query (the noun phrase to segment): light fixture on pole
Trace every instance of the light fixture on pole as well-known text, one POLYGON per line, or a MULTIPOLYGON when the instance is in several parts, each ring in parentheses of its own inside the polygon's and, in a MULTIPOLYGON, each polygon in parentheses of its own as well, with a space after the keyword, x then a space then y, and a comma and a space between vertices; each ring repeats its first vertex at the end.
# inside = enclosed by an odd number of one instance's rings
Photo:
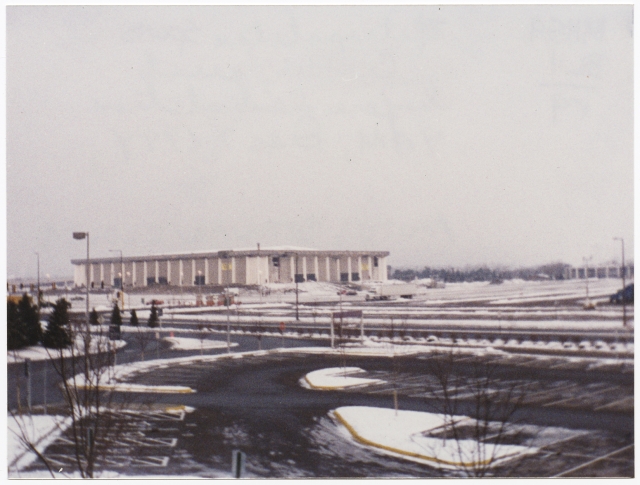
POLYGON ((73 232, 73 238, 77 240, 81 240, 86 238, 87 242, 86 272, 86 321, 87 327, 89 324, 89 286, 90 272, 89 268, 90 256, 90 245, 89 232, 73 232))
POLYGON ((623 327, 627 327, 626 303, 626 297, 625 293, 626 283, 625 279, 626 275, 625 259, 624 250, 624 238, 614 237, 614 240, 621 240, 622 256, 622 265, 621 269, 622 285, 622 293, 623 315, 623 327))

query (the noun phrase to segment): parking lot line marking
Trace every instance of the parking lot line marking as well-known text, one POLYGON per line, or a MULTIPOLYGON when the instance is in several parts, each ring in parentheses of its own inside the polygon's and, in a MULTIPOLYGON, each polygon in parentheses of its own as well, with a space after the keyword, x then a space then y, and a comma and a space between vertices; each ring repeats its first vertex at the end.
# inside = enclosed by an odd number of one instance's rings
POLYGON ((599 406, 594 408, 595 412, 596 411, 610 407, 613 407, 618 404, 629 401, 631 402, 631 406, 633 406, 633 402, 634 398, 633 396, 629 396, 604 405, 599 406))
MULTIPOLYGON (((551 389, 546 389, 541 391, 535 392, 526 396, 525 397, 525 401, 529 399, 530 398, 538 398, 543 395, 548 394, 557 393, 559 389, 557 388, 553 388, 551 389)), ((562 390, 574 389, 574 388, 578 387, 578 384, 573 384, 563 388, 562 390)))
POLYGON ((543 404, 543 406, 550 406, 555 405, 569 401, 580 399, 584 399, 592 397, 596 395, 604 393, 609 391, 619 389, 616 385, 615 387, 611 387, 602 389, 601 390, 579 395, 566 398, 548 403, 543 404))
POLYGON ((589 461, 585 463, 554 476, 553 478, 557 478, 562 477, 591 465, 605 459, 634 447, 634 444, 630 444, 620 449, 607 454, 589 461))

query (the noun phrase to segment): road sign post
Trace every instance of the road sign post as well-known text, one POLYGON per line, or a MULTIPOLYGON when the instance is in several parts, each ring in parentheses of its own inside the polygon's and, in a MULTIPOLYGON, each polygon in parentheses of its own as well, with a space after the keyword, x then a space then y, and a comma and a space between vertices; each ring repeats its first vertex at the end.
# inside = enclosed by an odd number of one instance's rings
POLYGON ((29 358, 25 359, 25 375, 27 378, 27 390, 28 408, 30 414, 31 412, 31 371, 30 373, 31 362, 29 358))
POLYGON ((47 362, 45 361, 43 370, 44 374, 44 384, 43 388, 44 396, 44 413, 46 416, 47 412, 47 362))
POLYGON ((232 455, 232 476, 235 478, 241 478, 244 476, 245 472, 246 454, 238 450, 233 450, 232 455))

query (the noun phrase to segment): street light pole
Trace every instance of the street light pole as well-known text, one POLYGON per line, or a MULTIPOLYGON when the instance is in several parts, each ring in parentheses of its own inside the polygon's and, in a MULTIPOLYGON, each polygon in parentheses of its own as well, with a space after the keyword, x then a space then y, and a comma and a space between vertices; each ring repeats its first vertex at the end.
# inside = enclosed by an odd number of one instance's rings
POLYGON ((626 306, 625 293, 626 283, 625 279, 626 273, 625 263, 624 246, 624 239, 622 238, 615 237, 614 240, 621 240, 622 256, 622 266, 621 270, 622 276, 622 292, 623 314, 623 328, 627 326, 626 306))

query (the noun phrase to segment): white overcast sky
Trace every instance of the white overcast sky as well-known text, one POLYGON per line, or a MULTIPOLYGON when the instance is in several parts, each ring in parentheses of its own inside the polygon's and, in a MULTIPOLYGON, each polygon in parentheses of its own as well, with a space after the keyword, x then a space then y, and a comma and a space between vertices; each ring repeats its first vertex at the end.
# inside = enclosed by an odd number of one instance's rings
POLYGON ((586 255, 601 263, 620 257, 620 244, 613 237, 624 237, 628 259, 633 257, 633 5, 607 6, 171 7, 7 7, 7 276, 35 276, 36 251, 40 252, 42 274, 72 275, 70 259, 85 257, 85 242, 72 240, 72 231, 90 231, 92 257, 115 256, 108 249, 122 249, 125 256, 181 251, 289 245, 328 249, 389 250, 391 266, 529 265, 560 261, 578 265, 586 255))

